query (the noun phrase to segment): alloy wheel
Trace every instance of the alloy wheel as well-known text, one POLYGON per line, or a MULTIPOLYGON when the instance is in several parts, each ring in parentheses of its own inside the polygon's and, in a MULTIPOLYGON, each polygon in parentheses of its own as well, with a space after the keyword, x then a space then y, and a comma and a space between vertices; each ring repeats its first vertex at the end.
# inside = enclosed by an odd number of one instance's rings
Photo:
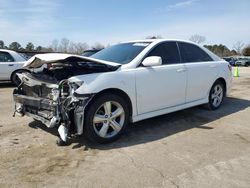
POLYGON ((222 102, 223 96, 224 95, 222 86, 219 84, 218 84, 214 86, 211 97, 212 102, 213 106, 217 108, 221 103, 222 102))
POLYGON ((93 118, 93 126, 96 133, 97 134, 101 137, 104 138, 110 138, 116 136, 121 130, 124 125, 125 119, 125 113, 123 108, 118 102, 112 101, 107 101, 101 105, 95 113, 95 114, 93 118))

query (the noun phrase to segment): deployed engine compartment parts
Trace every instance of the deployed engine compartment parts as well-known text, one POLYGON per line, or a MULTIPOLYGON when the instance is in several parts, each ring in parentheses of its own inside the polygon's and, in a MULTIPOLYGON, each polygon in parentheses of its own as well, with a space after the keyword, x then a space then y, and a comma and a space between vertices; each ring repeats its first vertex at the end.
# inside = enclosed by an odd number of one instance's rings
MULTIPOLYGON (((57 86, 56 84, 52 85, 48 83, 48 86, 52 86, 52 88, 48 88, 42 81, 39 86, 36 81, 36 85, 32 86, 25 85, 25 80, 24 78, 24 82, 15 89, 13 93, 14 100, 16 103, 16 108, 15 113, 21 116, 26 115, 45 124, 48 128, 59 127, 58 131, 61 139, 66 142, 71 133, 72 134, 80 135, 83 133, 84 109, 90 99, 92 95, 87 95, 84 97, 78 98, 73 95, 75 90, 67 80, 62 80, 57 86)), ((21 75, 25 78, 29 78, 28 84, 32 85, 31 75, 21 75)))
MULTIPOLYGON (((82 96, 74 92, 85 82, 69 82, 68 79, 73 76, 96 73, 112 71, 116 70, 119 66, 114 66, 107 64, 103 64, 99 62, 85 62, 86 58, 81 58, 74 56, 67 56, 67 58, 62 58, 59 60, 48 61, 53 63, 44 68, 39 72, 35 72, 18 74, 18 76, 22 82, 13 93, 14 100, 16 104, 15 107, 15 111, 14 115, 17 114, 21 116, 26 115, 45 124, 48 128, 59 127, 58 130, 61 140, 66 142, 71 135, 80 135, 83 133, 84 115, 84 109, 94 94, 89 94, 82 96)), ((43 63, 48 63, 43 59, 33 58, 33 61, 29 60, 30 64, 26 63, 26 66, 35 65, 43 63)))

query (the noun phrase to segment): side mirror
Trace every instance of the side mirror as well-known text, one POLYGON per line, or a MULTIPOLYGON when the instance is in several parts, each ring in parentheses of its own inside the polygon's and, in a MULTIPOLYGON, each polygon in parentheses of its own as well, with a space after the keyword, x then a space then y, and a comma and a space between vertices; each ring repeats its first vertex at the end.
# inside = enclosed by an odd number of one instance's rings
POLYGON ((162 58, 158 56, 152 56, 145 58, 142 63, 145 67, 149 67, 162 65, 162 58))

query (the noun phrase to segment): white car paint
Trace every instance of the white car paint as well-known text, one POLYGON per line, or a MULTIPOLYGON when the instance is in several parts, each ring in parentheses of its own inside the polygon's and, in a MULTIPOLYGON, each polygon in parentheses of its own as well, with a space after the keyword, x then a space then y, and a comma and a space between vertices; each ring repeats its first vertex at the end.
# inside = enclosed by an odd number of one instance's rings
POLYGON ((141 114, 178 105, 185 103, 186 78, 186 72, 185 68, 183 64, 175 64, 167 66, 164 65, 152 67, 138 67, 136 72, 137 100, 138 114, 141 114), (160 79, 163 82, 159 82, 160 79), (171 81, 174 80, 174 83, 171 81))
MULTIPOLYGON (((68 79, 69 82, 84 82, 75 92, 79 94, 85 94, 98 93, 107 89, 117 89, 122 91, 127 94, 131 101, 133 110, 132 117, 133 122, 163 114, 206 103, 208 102, 209 92, 213 84, 218 78, 222 78, 226 81, 227 93, 230 91, 232 79, 232 75, 227 62, 218 57, 208 50, 201 47, 213 60, 208 62, 183 63, 163 65, 148 67, 143 67, 139 66, 148 52, 159 43, 170 41, 185 42, 198 45, 188 41, 170 39, 159 39, 157 40, 150 40, 128 41, 131 42, 151 42, 148 46, 129 63, 122 65, 115 71, 111 72, 87 74, 86 75, 74 76, 68 79)), ((71 57, 72 55, 55 54, 55 56, 46 54, 33 57, 27 64, 26 62, 25 67, 33 68, 38 67, 44 64, 71 57)), ((91 58, 81 57, 82 59, 116 66, 118 63, 107 62, 91 58)))
POLYGON ((70 58, 77 58, 83 61, 94 61, 92 62, 107 64, 113 66, 120 65, 116 63, 99 60, 88 57, 76 55, 69 54, 57 53, 50 53, 46 54, 39 54, 35 55, 28 60, 27 61, 23 66, 25 68, 38 68, 45 64, 57 62, 56 61, 64 60, 70 58))
POLYGON ((22 69, 24 64, 26 60, 20 55, 16 52, 11 50, 8 50, 0 49, 0 53, 2 52, 7 53, 15 60, 12 62, 0 62, 0 80, 10 80, 11 78, 11 74, 15 71, 19 69, 22 69))

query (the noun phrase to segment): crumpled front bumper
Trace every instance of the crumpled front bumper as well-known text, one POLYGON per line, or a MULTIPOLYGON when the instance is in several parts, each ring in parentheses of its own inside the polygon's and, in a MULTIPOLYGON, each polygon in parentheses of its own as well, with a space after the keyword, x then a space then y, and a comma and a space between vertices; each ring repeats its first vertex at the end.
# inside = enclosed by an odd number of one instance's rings
POLYGON ((53 120, 52 120, 54 116, 57 116, 57 111, 58 105, 53 102, 52 100, 35 97, 28 96, 20 94, 17 94, 16 91, 14 91, 13 96, 13 98, 16 104, 16 113, 21 116, 26 115, 40 121, 48 127, 50 128, 55 126, 57 122, 53 122, 53 120))
POLYGON ((15 111, 14 116, 17 112, 18 115, 23 116, 25 115, 30 117, 41 122, 50 128, 54 127, 58 127, 58 131, 60 136, 63 141, 67 141, 69 134, 69 130, 75 130, 70 134, 80 135, 83 133, 84 115, 84 111, 86 106, 91 99, 91 95, 84 95, 84 97, 69 96, 63 101, 43 98, 24 95, 16 88, 13 93, 13 98, 15 102, 15 111), (73 118, 72 116, 73 113, 73 118))

